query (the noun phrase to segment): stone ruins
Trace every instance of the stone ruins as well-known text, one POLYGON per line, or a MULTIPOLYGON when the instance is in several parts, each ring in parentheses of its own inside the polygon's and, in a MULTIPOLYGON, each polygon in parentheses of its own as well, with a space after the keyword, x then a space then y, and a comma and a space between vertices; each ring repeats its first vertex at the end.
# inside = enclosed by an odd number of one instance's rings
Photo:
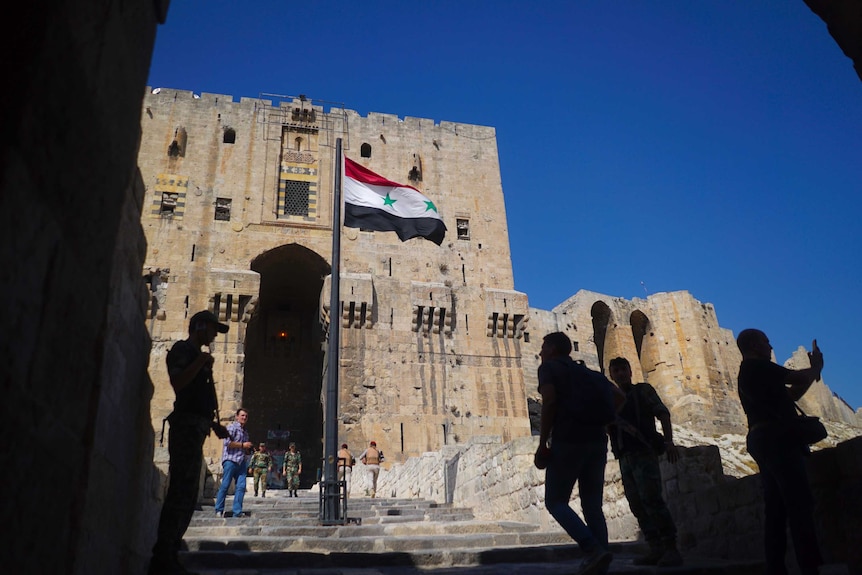
MULTIPOLYGON (((564 330, 574 342, 575 356, 600 369, 618 354, 630 359, 639 378, 654 385, 672 410, 674 422, 705 434, 744 433, 745 424, 734 381, 740 358, 732 332, 720 326, 714 309, 686 292, 660 293, 632 301, 582 290, 549 312, 529 307, 528 294, 515 291, 495 131, 489 127, 373 113, 366 116, 335 106, 327 108, 302 96, 245 98, 169 89, 148 89, 143 102, 141 143, 138 162, 146 189, 142 222, 147 241, 145 276, 150 290, 148 316, 152 345, 149 371, 155 386, 152 411, 154 429, 170 411, 174 395, 163 367, 169 345, 186 336, 189 314, 208 307, 232 328, 214 344, 221 417, 228 420, 240 404, 250 410, 249 429, 254 440, 270 438, 282 450, 288 437, 297 442, 309 463, 322 459, 322 395, 325 331, 333 315, 342 326, 338 441, 361 447, 373 438, 384 447, 390 464, 482 436, 498 436, 503 443, 532 434, 529 405, 536 406, 536 369, 543 334, 564 330), (449 230, 442 247, 419 238, 401 243, 394 234, 343 228, 340 311, 328 310, 335 139, 342 139, 345 155, 389 179, 414 186, 436 202, 449 230)), ((803 405, 812 412, 849 425, 860 425, 859 415, 822 385, 803 405)), ((220 446, 212 438, 207 451, 213 472, 218 474, 220 446)), ((306 464, 304 483, 313 484, 318 465, 306 464)))

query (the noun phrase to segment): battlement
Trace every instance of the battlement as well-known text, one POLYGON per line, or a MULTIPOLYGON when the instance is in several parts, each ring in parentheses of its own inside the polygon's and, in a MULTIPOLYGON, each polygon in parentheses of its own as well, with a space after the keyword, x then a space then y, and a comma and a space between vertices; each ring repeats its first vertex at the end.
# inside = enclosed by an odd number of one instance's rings
POLYGON ((400 116, 388 113, 370 112, 364 116, 356 110, 344 108, 343 103, 306 99, 302 96, 285 96, 265 93, 256 98, 242 96, 237 101, 236 96, 187 90, 147 86, 145 99, 155 99, 162 103, 169 100, 182 101, 192 101, 199 105, 209 105, 215 107, 228 107, 232 105, 253 110, 264 108, 284 111, 299 107, 314 110, 317 114, 338 115, 350 120, 362 120, 370 125, 423 130, 436 129, 460 136, 476 139, 496 139, 496 131, 493 127, 409 116, 400 116))

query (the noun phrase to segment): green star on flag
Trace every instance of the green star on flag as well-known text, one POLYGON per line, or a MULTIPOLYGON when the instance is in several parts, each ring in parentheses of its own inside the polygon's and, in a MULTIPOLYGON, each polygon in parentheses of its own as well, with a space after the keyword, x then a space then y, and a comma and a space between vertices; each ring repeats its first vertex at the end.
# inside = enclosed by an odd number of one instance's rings
POLYGON ((343 185, 344 203, 344 226, 376 231, 394 231, 402 242, 417 237, 425 238, 439 246, 444 240, 446 227, 436 205, 426 196, 414 187, 391 181, 345 156, 343 185))

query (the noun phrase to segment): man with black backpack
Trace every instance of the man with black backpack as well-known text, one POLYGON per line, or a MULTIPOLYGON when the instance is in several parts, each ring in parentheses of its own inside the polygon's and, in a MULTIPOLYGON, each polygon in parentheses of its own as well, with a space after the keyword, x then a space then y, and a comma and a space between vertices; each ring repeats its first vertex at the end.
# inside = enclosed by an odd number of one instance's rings
POLYGON ((612 558, 608 550, 608 532, 602 508, 605 466, 607 459, 607 425, 615 419, 617 406, 623 402, 622 394, 606 377, 569 357, 572 347, 570 339, 563 332, 554 332, 544 337, 540 355, 542 362, 538 370, 538 380, 542 403, 539 445, 534 460, 537 468, 546 469, 545 504, 550 514, 579 545, 585 556, 577 575, 601 575, 606 573, 612 558), (572 492, 577 481, 585 523, 569 505, 572 492))
POLYGON ((649 546, 649 553, 634 560, 635 565, 656 565, 660 567, 680 566, 684 561, 676 546, 676 528, 672 517, 662 496, 662 481, 658 457, 665 452, 670 463, 678 461, 679 453, 673 441, 670 413, 652 386, 646 383, 632 384, 632 368, 626 358, 618 357, 609 362, 609 375, 625 394, 626 399, 618 414, 617 422, 609 428, 612 449, 619 462, 625 495, 649 546), (663 435, 656 430, 655 418, 661 422, 663 435))

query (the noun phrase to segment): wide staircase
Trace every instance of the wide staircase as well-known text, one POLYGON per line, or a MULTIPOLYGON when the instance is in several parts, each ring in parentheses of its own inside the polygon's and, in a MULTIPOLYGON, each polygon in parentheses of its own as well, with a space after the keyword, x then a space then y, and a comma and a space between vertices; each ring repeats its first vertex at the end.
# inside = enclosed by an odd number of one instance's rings
MULTIPOLYGON (((476 520, 472 510, 415 499, 351 498, 348 505, 348 522, 343 525, 322 525, 318 517, 319 501, 317 493, 302 492, 299 498, 289 498, 286 491, 270 490, 265 499, 246 495, 244 503, 245 517, 217 517, 212 506, 204 506, 194 517, 185 537, 187 549, 180 557, 189 570, 206 575, 407 575, 419 573, 477 575, 503 574, 512 575, 559 575, 577 573, 582 555, 566 534, 560 531, 540 531, 537 526, 518 522, 476 520)), ((741 575, 760 573, 762 565, 755 563, 732 563, 688 557, 683 568, 663 569, 662 573, 741 575)), ((632 558, 645 550, 639 543, 611 543, 614 559, 609 573, 654 573, 657 569, 632 566, 632 558)), ((228 498, 226 509, 230 511, 232 499, 228 498)))

